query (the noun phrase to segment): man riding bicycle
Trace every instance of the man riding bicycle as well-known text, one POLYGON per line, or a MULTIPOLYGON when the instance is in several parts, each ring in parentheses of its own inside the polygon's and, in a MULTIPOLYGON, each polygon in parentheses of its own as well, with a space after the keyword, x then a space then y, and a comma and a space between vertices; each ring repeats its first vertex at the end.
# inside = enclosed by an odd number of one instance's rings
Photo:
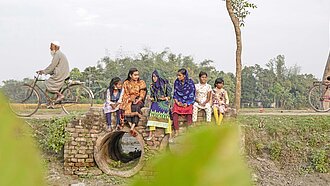
POLYGON ((52 59, 51 63, 48 67, 43 70, 40 70, 36 72, 39 74, 50 74, 51 76, 45 81, 46 89, 47 92, 55 93, 57 96, 57 98, 55 102, 58 102, 64 99, 64 95, 60 93, 60 89, 64 85, 64 81, 68 78, 70 74, 68 61, 66 57, 60 50, 60 43, 57 41, 52 41, 50 45, 50 52, 53 58, 52 59))

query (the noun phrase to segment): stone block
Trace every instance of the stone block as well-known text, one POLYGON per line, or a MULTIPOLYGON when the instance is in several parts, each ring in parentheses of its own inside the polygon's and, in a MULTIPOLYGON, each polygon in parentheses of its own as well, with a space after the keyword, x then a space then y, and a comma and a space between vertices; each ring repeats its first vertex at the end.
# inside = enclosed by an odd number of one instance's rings
POLYGON ((83 129, 76 129, 76 132, 79 133, 87 133, 88 132, 87 129, 81 128, 83 129))
POLYGON ((75 141, 80 142, 86 142, 86 138, 79 137, 75 139, 75 141))
POLYGON ((88 146, 87 145, 88 149, 93 150, 94 148, 94 146, 88 146))
POLYGON ((67 158, 74 158, 74 154, 64 154, 64 157, 67 158))
MULTIPOLYGON (((88 155, 86 154, 77 154, 76 153, 75 158, 81 158, 79 159, 84 158, 88 158, 88 155)), ((78 162, 79 162, 79 161, 78 160, 78 162)))
POLYGON ((78 163, 84 163, 85 161, 85 159, 78 159, 78 163))
POLYGON ((75 141, 71 141, 68 143, 72 146, 76 146, 78 143, 75 141))
POLYGON ((94 152, 94 150, 89 149, 84 152, 87 154, 93 154, 94 152))
POLYGON ((90 158, 88 158, 84 161, 88 163, 94 162, 94 159, 90 158))
POLYGON ((87 150, 87 147, 85 146, 81 146, 77 149, 80 150, 87 150))
POLYGON ((93 133, 89 135, 93 138, 97 138, 98 136, 98 134, 95 134, 93 133))

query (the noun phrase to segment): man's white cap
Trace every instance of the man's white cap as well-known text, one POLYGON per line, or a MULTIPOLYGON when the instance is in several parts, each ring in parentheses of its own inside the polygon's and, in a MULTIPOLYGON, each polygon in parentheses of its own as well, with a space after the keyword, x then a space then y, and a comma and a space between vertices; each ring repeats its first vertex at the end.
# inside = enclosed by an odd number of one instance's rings
POLYGON ((60 42, 58 41, 52 41, 51 43, 59 47, 60 47, 60 42))

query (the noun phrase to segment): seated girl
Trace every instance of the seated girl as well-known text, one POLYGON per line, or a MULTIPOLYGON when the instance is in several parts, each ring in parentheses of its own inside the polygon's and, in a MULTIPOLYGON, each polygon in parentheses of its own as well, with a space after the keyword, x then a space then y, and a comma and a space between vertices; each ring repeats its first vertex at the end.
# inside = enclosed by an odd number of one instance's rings
POLYGON ((120 78, 118 77, 116 77, 112 79, 106 92, 106 100, 103 109, 106 116, 107 128, 109 130, 111 130, 112 119, 111 118, 111 113, 116 112, 116 128, 119 129, 120 129, 121 113, 122 113, 120 108, 119 110, 120 104, 121 106, 122 88, 122 83, 120 78))
POLYGON ((193 105, 195 101, 195 95, 196 91, 195 86, 193 80, 189 78, 188 73, 186 69, 183 68, 179 70, 178 69, 177 78, 174 83, 174 96, 173 94, 174 103, 172 112, 173 114, 173 122, 175 130, 176 137, 179 133, 179 122, 178 124, 179 115, 185 116, 187 121, 188 126, 192 124, 193 105))
POLYGON ((161 78, 158 73, 156 69, 152 74, 152 82, 150 86, 150 99, 152 102, 150 109, 149 117, 148 120, 147 125, 150 129, 149 136, 146 140, 151 140, 153 137, 153 131, 155 131, 156 127, 164 128, 166 134, 171 134, 171 123, 169 109, 169 101, 171 97, 171 93, 172 89, 169 84, 168 80, 161 78))
POLYGON ((215 81, 214 85, 215 87, 213 90, 212 95, 213 93, 213 109, 214 115, 216 122, 217 125, 220 125, 223 119, 223 116, 225 112, 226 112, 229 104, 229 100, 227 91, 223 88, 224 84, 224 80, 221 78, 217 78, 215 81))
POLYGON ((130 131, 131 135, 135 137, 137 134, 135 130, 134 131, 135 126, 139 123, 139 120, 142 115, 141 109, 144 105, 144 102, 146 94, 146 83, 142 80, 139 77, 139 71, 135 68, 131 68, 129 71, 127 79, 124 81, 123 85, 124 93, 123 91, 122 104, 122 108, 124 111, 124 116, 126 121, 129 125, 130 127, 130 131))
POLYGON ((199 81, 201 81, 197 84, 195 84, 196 90, 196 98, 195 102, 193 106, 193 122, 196 122, 197 120, 198 111, 201 110, 205 110, 206 116, 206 120, 207 122, 211 122, 211 120, 212 110, 210 102, 211 100, 212 86, 207 83, 207 73, 202 71, 199 74, 199 81))

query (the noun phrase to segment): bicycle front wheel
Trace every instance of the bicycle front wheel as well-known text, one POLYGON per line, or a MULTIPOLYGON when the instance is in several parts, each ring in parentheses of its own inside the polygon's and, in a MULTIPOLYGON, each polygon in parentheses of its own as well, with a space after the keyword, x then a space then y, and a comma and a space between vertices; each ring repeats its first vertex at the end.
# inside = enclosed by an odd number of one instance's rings
POLYGON ((328 86, 321 84, 320 84, 312 87, 309 92, 309 103, 312 108, 317 112, 326 112, 330 110, 330 91, 328 86))
POLYGON ((34 114, 38 109, 41 103, 41 101, 39 93, 34 88, 29 85, 25 84, 21 84, 19 85, 14 85, 4 91, 4 93, 7 97, 8 99, 9 105, 12 111, 18 116, 24 117, 28 117, 34 114))
POLYGON ((68 114, 73 113, 80 113, 85 114, 89 109, 89 108, 93 106, 93 94, 88 88, 83 85, 70 85, 69 87, 65 88, 62 92, 62 93, 65 97, 63 101, 62 102, 62 108, 64 112, 68 114))

